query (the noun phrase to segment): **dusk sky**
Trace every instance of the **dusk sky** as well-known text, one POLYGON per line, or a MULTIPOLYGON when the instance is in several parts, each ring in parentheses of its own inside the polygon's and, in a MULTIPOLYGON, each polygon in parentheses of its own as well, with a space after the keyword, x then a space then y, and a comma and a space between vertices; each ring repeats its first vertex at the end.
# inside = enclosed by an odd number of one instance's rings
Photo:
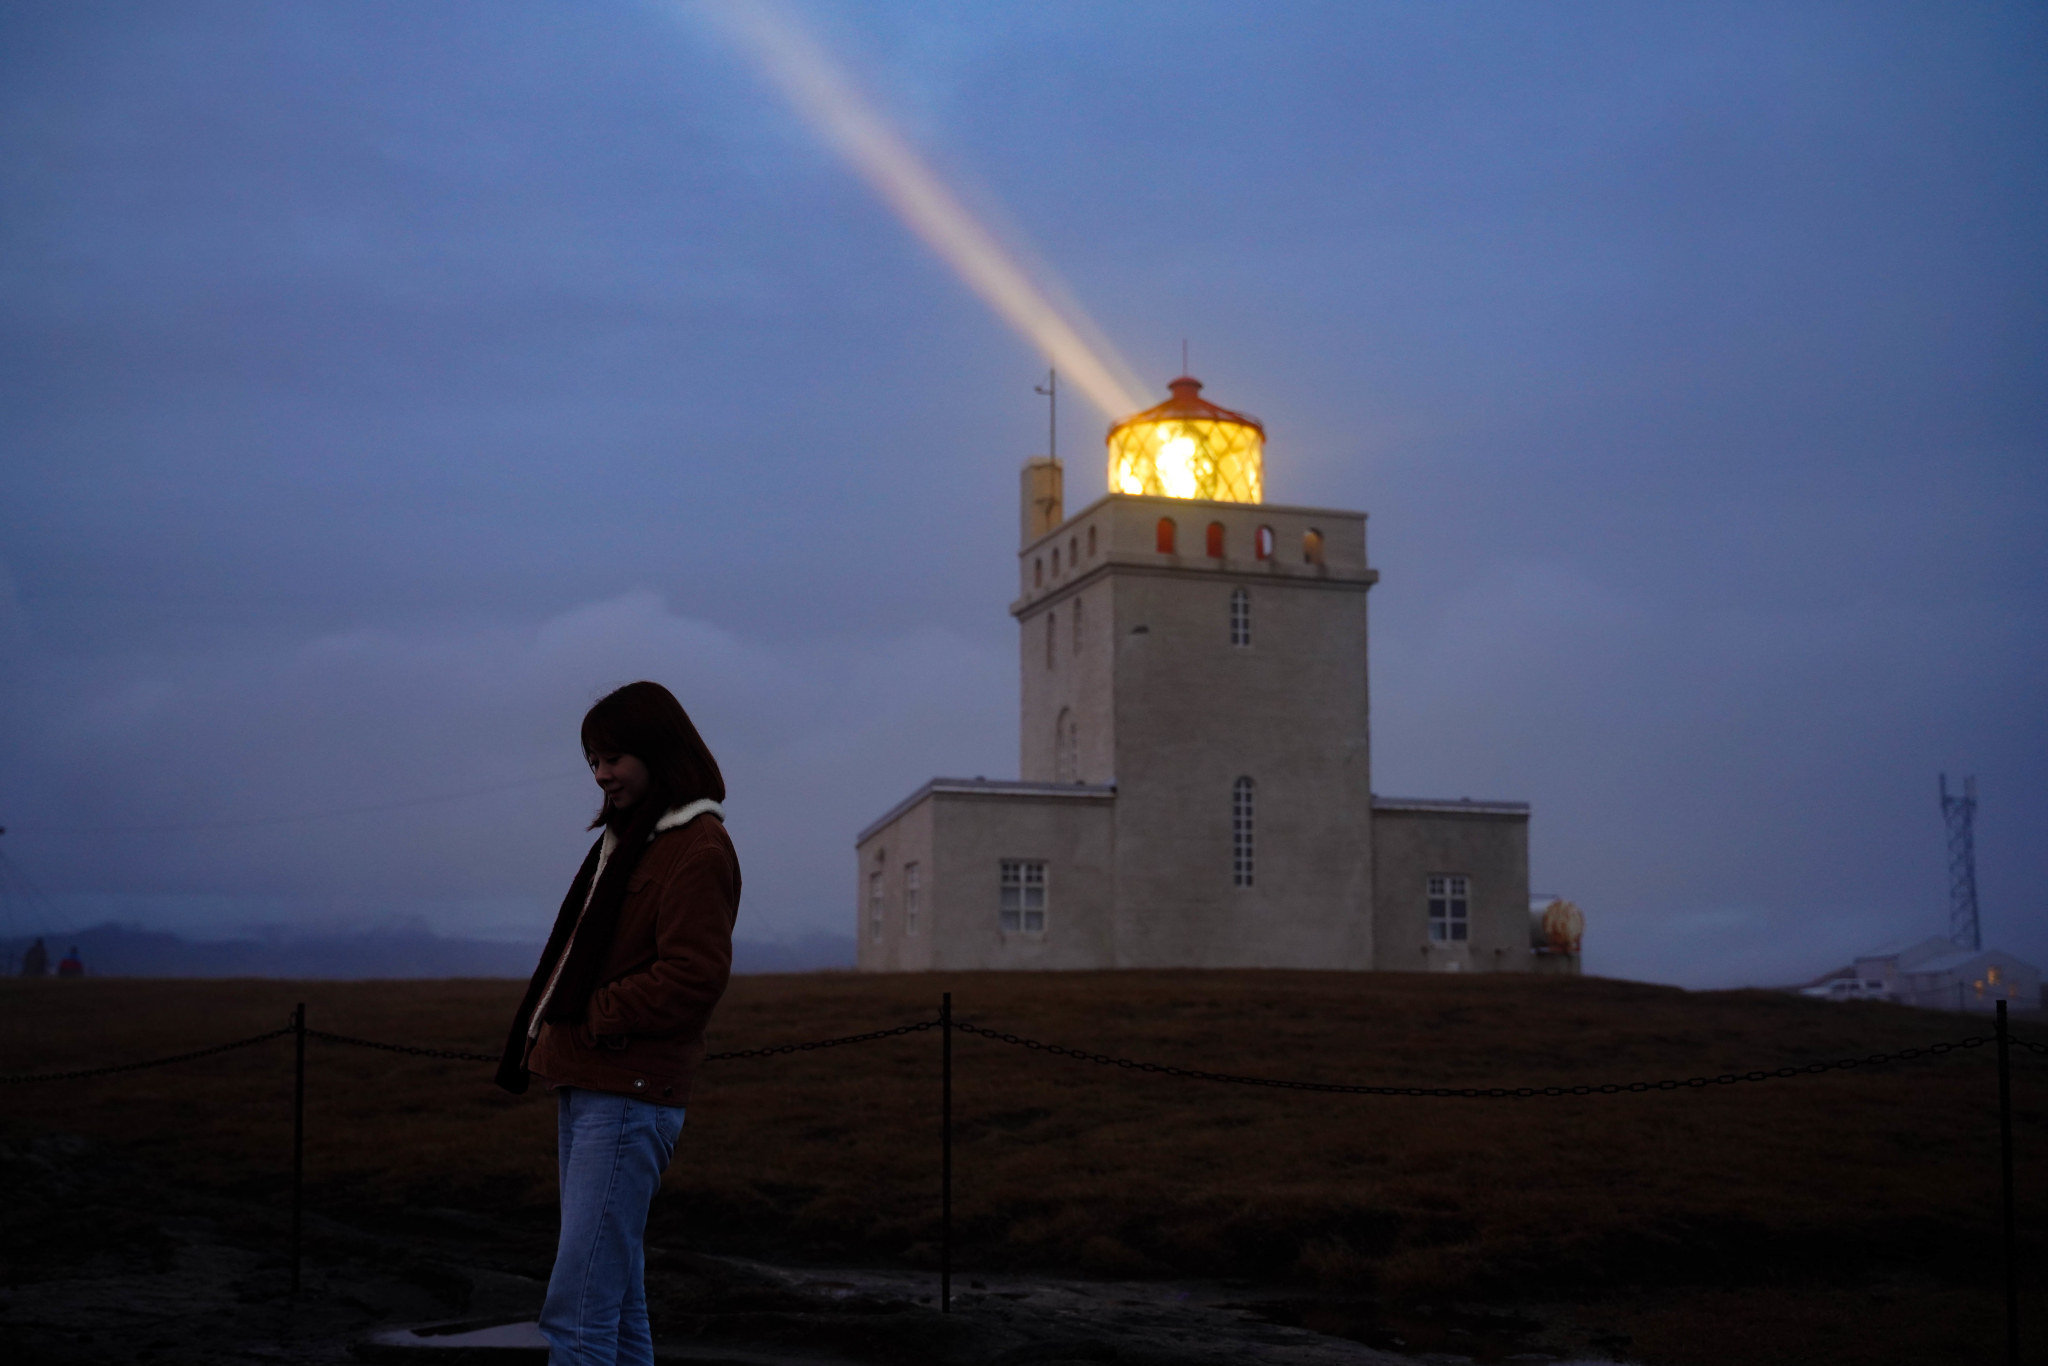
MULTIPOLYGON (((0 850, 43 898, 8 897, 6 933, 121 921, 194 935, 419 923, 448 934, 539 938, 582 852, 594 803, 575 728, 597 695, 641 676, 673 687, 724 764, 746 884, 742 938, 852 931, 855 833, 932 775, 1016 776, 1016 467, 1045 448, 1044 359, 913 233, 707 11, 670 3, 92 6, 69 0, 0 10, 0 850)), ((2037 4, 896 4, 790 8, 971 209, 1163 399, 1185 341, 1207 396, 1266 422, 1268 500, 1369 511, 1376 791, 1530 801, 1533 884, 1584 906, 1587 971, 1700 986, 1794 982, 1890 939, 1944 933, 1947 883, 1936 774, 1976 774, 1985 941, 2048 961, 2048 10, 2037 4)), ((1071 391, 1060 406, 1070 510, 1102 494, 1105 414, 1071 391)))

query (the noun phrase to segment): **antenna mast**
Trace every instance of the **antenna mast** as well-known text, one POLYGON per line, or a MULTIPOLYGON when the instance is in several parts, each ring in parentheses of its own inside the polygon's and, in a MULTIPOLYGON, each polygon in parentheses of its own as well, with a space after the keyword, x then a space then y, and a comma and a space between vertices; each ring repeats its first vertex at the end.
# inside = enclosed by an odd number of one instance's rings
POLYGON ((1947 832, 1950 895, 1949 900, 1949 939, 1960 948, 1977 951, 1982 949, 1978 904, 1974 851, 1974 817, 1977 805, 1974 776, 1964 777, 1962 795, 1950 796, 1945 773, 1940 776, 1940 801, 1947 832))
POLYGON ((1057 461, 1057 377, 1056 368, 1048 371, 1048 384, 1034 387, 1035 392, 1048 397, 1049 401, 1049 446, 1048 455, 1052 460, 1057 461))

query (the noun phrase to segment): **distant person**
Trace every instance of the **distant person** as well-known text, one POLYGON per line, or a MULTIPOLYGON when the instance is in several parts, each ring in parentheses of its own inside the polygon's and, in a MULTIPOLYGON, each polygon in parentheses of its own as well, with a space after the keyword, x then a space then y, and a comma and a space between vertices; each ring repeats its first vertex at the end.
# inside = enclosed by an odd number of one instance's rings
POLYGON ((37 937, 24 953, 22 962, 21 975, 25 977, 41 978, 48 975, 48 952, 41 937, 37 937))
POLYGON ((653 1366, 644 1284, 644 1234, 649 1208, 678 1141, 708 1022, 727 985, 742 876, 723 823, 725 787, 718 765, 680 703, 658 683, 637 682, 616 690, 593 706, 582 721, 581 746, 605 801, 590 829, 604 828, 576 874, 512 1026, 496 1080, 516 1094, 537 1074, 557 1093, 561 1223, 557 1255, 540 1318, 553 1366, 653 1366))
POLYGON ((79 955, 79 948, 74 944, 65 957, 59 962, 56 975, 61 978, 82 977, 85 973, 85 967, 79 955))

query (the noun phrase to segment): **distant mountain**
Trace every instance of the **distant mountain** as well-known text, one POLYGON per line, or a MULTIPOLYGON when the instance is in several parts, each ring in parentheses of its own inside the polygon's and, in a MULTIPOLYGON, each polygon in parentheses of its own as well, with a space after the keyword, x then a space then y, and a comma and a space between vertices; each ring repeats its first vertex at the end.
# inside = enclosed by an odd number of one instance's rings
POLYGON ((808 931, 787 942, 736 940, 734 944, 734 972, 746 974, 814 972, 851 969, 856 965, 857 947, 854 935, 808 931))
MULTIPOLYGON (((224 940, 192 940, 174 934, 109 923, 43 936, 52 973, 68 949, 76 946, 89 976, 321 978, 326 979, 487 977, 524 978, 531 974, 542 944, 443 937, 424 930, 406 928, 224 940)), ((854 937, 811 931, 789 942, 735 941, 735 973, 788 973, 850 968, 856 959, 854 937)), ((0 938, 0 972, 16 974, 32 937, 0 938)))

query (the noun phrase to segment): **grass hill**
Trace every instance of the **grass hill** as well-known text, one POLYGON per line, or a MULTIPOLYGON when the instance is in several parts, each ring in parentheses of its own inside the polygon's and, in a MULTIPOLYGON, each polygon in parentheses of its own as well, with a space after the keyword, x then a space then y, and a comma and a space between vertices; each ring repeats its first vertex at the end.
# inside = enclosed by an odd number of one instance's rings
MULTIPOLYGON (((1197 1083, 1063 1059, 976 1037, 955 1038, 955 1265, 1125 1277, 1231 1277, 1312 1287, 1332 1306, 1547 1305, 1602 1317, 1635 1360, 1679 1363, 1980 1360, 2001 1351, 1996 1085, 1990 1048, 1858 1071, 1646 1094, 1510 1100, 1341 1096, 1197 1083)), ((710 1043, 726 1050, 844 1035, 932 1017, 946 989, 964 1021, 1079 1048, 1220 1072, 1407 1086, 1544 1086, 1709 1076, 1898 1050, 1989 1032, 1988 1021, 1877 1004, 1830 1004, 1765 992, 1696 993, 1607 980, 1435 975, 1195 971, 736 978, 710 1043)), ((847 1259, 935 1265, 938 1224, 938 1033, 930 1031, 868 1045, 708 1066, 650 1230, 653 1241, 826 1264, 847 1259)), ((489 1085, 490 1067, 315 1044, 310 1044, 307 1166, 314 1202, 329 1212, 417 1203, 544 1214, 554 1195, 553 1110, 543 1091, 514 1099, 489 1085)), ((0 1073, 58 1069, 157 1056, 274 1028, 304 999, 314 1028, 428 1046, 495 1051, 520 987, 507 982, 101 981, 0 982, 0 1073)), ((0 1137, 59 1132, 102 1137, 145 1155, 171 1179, 248 1190, 279 1190, 290 1169, 288 1040, 170 1068, 10 1090, 0 1137)), ((2039 1343, 2048 1163, 2048 1059, 2015 1058, 2016 1136, 2029 1321, 2039 1343)))

